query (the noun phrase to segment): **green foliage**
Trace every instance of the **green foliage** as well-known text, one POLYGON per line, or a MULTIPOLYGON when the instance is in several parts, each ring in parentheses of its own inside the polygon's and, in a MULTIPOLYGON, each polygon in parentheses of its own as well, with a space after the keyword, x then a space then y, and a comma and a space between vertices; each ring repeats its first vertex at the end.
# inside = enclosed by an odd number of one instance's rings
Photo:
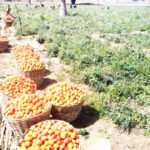
POLYGON ((83 136, 88 135, 88 133, 86 129, 80 129, 79 132, 79 134, 83 136))
POLYGON ((80 129, 79 132, 79 134, 83 136, 86 140, 87 139, 89 134, 86 129, 80 129))

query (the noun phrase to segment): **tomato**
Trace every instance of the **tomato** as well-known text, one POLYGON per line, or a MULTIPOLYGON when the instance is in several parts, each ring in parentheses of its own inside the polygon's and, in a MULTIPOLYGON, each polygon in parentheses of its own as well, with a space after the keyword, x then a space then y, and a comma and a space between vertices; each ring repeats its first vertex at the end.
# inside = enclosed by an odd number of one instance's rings
POLYGON ((38 140, 37 138, 36 143, 38 146, 42 146, 43 145, 43 141, 39 139, 38 140))
POLYGON ((47 137, 46 136, 42 136, 41 139, 42 141, 46 141, 47 139, 47 137))
POLYGON ((27 149, 28 147, 32 146, 32 142, 28 141, 27 140, 26 145, 27 149))

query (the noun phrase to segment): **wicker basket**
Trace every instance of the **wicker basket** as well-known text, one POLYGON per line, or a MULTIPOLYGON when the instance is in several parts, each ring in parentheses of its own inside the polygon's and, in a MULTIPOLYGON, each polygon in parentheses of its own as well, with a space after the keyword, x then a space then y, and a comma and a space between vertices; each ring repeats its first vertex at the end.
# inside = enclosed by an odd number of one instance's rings
POLYGON ((45 69, 40 69, 42 70, 28 71, 19 71, 20 75, 25 77, 34 81, 37 87, 41 86, 41 85, 43 82, 43 78, 45 69))
POLYGON ((65 121, 70 122, 75 120, 78 116, 82 108, 84 101, 84 100, 78 104, 67 106, 62 106, 53 104, 52 107, 52 115, 54 119, 64 120, 65 121))
POLYGON ((36 116, 25 119, 21 119, 9 118, 7 117, 3 114, 5 120, 14 132, 15 133, 20 137, 22 137, 23 136, 25 131, 27 130, 33 125, 39 122, 50 119, 52 105, 51 103, 47 104, 50 105, 48 110, 47 111, 40 114, 36 116))
POLYGON ((13 23, 13 20, 9 20, 5 21, 5 23, 6 27, 11 27, 13 23))
POLYGON ((0 48, 0 52, 5 52, 3 51, 7 50, 8 46, 8 42, 9 43, 7 38, 5 38, 6 40, 3 39, 2 41, 1 38, 2 38, 4 37, 0 37, 0 48))
MULTIPOLYGON (((72 125, 67 122, 60 120, 53 119, 50 121, 55 121, 64 122, 69 125, 70 125, 74 128, 72 125)), ((26 130, 26 131, 22 137, 22 139, 23 139, 30 129, 26 130)), ((81 143, 79 143, 79 150, 81 150, 81 143)), ((21 146, 19 142, 18 146, 21 146)), ((44 122, 48 121, 50 120, 46 120, 44 122)), ((79 141, 80 139, 80 134, 79 136, 79 141)), ((40 123, 40 122, 39 121, 39 123, 40 123)), ((38 123, 37 122, 37 124, 38 124, 38 123)), ((35 123, 35 125, 36 125, 36 124, 35 123)))

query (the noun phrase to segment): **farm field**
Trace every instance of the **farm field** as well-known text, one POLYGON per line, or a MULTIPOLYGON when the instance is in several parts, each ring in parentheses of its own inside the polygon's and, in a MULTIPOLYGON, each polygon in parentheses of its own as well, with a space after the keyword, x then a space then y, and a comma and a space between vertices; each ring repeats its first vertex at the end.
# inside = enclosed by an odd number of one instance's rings
MULTIPOLYGON (((86 96, 86 100, 80 116, 72 123, 74 127, 78 128, 82 136, 81 143, 83 146, 83 150, 92 150, 93 147, 99 143, 99 140, 103 139, 112 145, 112 150, 150 150, 150 62, 150 7, 116 6, 110 6, 110 10, 105 6, 82 6, 77 7, 76 9, 68 9, 69 16, 63 18, 59 18, 59 9, 52 10, 49 5, 44 8, 39 8, 20 6, 16 7, 14 6, 12 11, 16 16, 20 16, 22 23, 22 32, 23 36, 21 36, 19 21, 17 17, 12 28, 4 31, 9 36, 12 43, 16 46, 17 40, 20 42, 28 41, 31 45, 35 46, 42 59, 52 74, 46 75, 45 85, 54 83, 58 81, 64 81, 77 83, 85 90, 86 96), (53 79, 50 82, 47 78, 53 79), (44 51, 40 50, 44 48, 44 51)), ((3 65, 6 60, 6 57, 11 59, 10 53, 0 53, 1 64, 0 77, 9 75, 15 72, 13 64, 10 65, 11 69, 3 65)), ((4 12, 5 8, 1 6, 0 12, 4 12)), ((42 88, 38 93, 45 92, 42 88)))

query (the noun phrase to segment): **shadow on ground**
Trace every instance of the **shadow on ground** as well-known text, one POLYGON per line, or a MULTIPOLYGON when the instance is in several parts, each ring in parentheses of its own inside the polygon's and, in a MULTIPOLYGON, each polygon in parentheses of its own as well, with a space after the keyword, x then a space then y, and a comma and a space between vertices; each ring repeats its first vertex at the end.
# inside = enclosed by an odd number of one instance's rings
POLYGON ((55 83, 57 83, 57 81, 52 79, 46 78, 44 78, 42 85, 37 89, 39 90, 43 90, 47 88, 49 86, 55 83))
POLYGON ((2 52, 0 50, 0 53, 10 53, 12 49, 12 46, 10 45, 8 45, 8 49, 6 49, 6 50, 2 52))
POLYGON ((44 76, 48 76, 51 72, 50 70, 46 69, 45 68, 44 75, 44 76))
POLYGON ((76 128, 85 128, 95 123, 99 118, 99 116, 97 110, 96 110, 93 108, 89 106, 83 106, 83 108, 80 114, 76 120, 70 123, 76 128), (88 113, 87 111, 88 109, 88 113))

